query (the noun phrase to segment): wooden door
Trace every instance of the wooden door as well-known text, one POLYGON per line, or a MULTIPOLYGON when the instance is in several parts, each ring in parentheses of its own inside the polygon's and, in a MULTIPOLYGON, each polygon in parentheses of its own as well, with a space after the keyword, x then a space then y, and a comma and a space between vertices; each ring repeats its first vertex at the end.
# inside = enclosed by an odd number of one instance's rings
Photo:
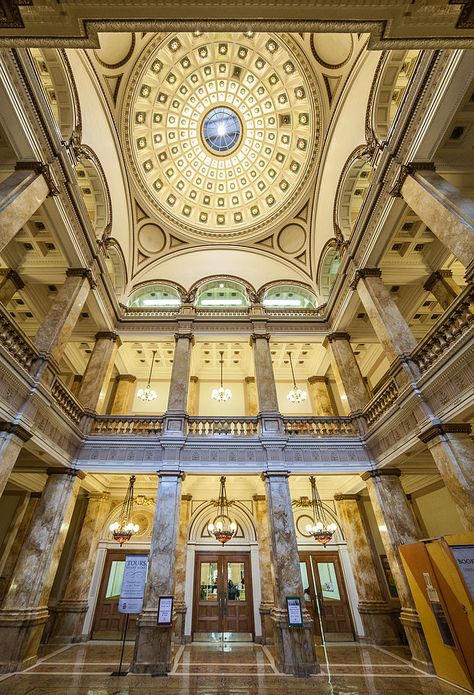
POLYGON ((254 627, 250 557, 249 553, 196 553, 195 582, 193 616, 193 632, 219 639, 222 633, 232 634, 245 633, 253 636, 254 627))
MULTIPOLYGON (((118 604, 122 582, 126 555, 143 554, 140 550, 116 549, 107 551, 93 623, 91 639, 121 639, 126 616, 118 611, 118 604)), ((136 615, 130 615, 127 633, 127 637, 134 638, 136 629, 136 615)))
MULTIPOLYGON (((326 640, 354 640, 354 633, 347 595, 338 552, 319 552, 301 553, 300 558, 306 569, 307 586, 302 588, 310 588, 308 606, 312 603, 312 614, 316 624, 316 634, 320 635, 320 628, 317 612, 319 604, 321 611, 321 620, 326 640)), ((305 583, 305 576, 302 581, 305 583)))

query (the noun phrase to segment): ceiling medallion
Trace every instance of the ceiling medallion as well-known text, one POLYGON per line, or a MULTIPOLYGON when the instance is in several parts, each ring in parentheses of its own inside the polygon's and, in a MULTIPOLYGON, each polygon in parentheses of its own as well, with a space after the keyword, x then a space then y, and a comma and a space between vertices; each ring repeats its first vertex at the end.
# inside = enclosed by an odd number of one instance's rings
POLYGON ((251 237, 286 214, 291 206, 297 205, 310 183, 319 149, 320 114, 319 94, 315 78, 303 53, 289 34, 239 33, 170 34, 152 41, 139 59, 127 86, 122 123, 125 148, 136 182, 147 201, 175 228, 192 236, 216 241, 251 237))

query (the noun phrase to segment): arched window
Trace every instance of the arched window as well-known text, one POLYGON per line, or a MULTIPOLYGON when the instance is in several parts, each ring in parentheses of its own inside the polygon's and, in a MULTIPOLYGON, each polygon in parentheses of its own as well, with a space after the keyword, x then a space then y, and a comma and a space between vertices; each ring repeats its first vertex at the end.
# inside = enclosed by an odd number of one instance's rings
POLYGON ((73 132, 77 115, 69 80, 61 57, 57 50, 52 48, 31 48, 30 52, 50 106, 63 138, 68 139, 73 132))
POLYGON ((357 152, 363 148, 358 148, 348 160, 342 175, 340 185, 337 194, 336 221, 341 231, 346 239, 350 237, 365 198, 369 189, 372 173, 372 167, 365 156, 358 156, 357 152))
POLYGON ((375 133, 379 139, 383 140, 387 137, 389 129, 394 119, 401 102, 420 52, 419 50, 394 50, 390 54, 381 75, 377 91, 374 110, 372 115, 375 133))
POLYGON ((135 290, 130 296, 128 300, 128 307, 154 308, 179 307, 181 304, 181 297, 177 289, 172 286, 164 284, 150 284, 135 290))
POLYGON ((320 266, 319 279, 319 289, 321 297, 326 301, 329 296, 330 292, 336 278, 340 263, 340 258, 338 250, 334 246, 330 246, 323 254, 320 266))
POLYGON ((269 308, 281 308, 296 309, 315 308, 319 305, 316 296, 309 290, 300 286, 291 284, 284 284, 280 285, 275 285, 265 291, 262 301, 263 305, 269 308))
POLYGON ((234 307, 236 308, 249 306, 249 300, 246 288, 241 284, 235 281, 226 279, 215 279, 217 280, 207 281, 197 289, 195 305, 199 307, 234 307))
POLYGON ((89 217, 97 238, 101 238, 105 230, 111 226, 111 202, 104 174, 100 166, 92 159, 82 158, 76 166, 76 173, 79 186, 89 217))

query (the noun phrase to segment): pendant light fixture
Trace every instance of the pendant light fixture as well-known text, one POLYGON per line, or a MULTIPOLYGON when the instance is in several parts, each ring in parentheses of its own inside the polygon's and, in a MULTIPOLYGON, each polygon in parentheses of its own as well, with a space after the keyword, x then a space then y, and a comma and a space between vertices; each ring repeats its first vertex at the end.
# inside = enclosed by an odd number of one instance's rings
POLYGON ((311 484, 312 500, 313 524, 306 524, 306 530, 308 534, 312 535, 314 539, 325 547, 330 541, 334 533, 337 529, 337 524, 333 523, 328 523, 328 516, 322 504, 318 490, 317 490, 315 477, 311 476, 309 479, 311 484))
POLYGON ((110 532, 113 534, 114 540, 122 546, 124 542, 128 542, 133 534, 139 532, 139 525, 133 523, 132 517, 133 513, 134 485, 136 480, 136 476, 131 476, 129 480, 129 484, 122 506, 118 522, 112 523, 109 528, 110 532))
POLYGON ((220 490, 217 505, 219 512, 212 522, 208 523, 208 531, 215 539, 223 545, 229 541, 235 534, 237 530, 237 523, 231 520, 228 510, 228 504, 225 485, 226 477, 222 476, 220 479, 220 490))
POLYGON ((302 403, 307 399, 307 395, 306 391, 297 387, 292 361, 292 356, 291 352, 287 352, 289 359, 293 382, 293 388, 289 392, 287 396, 288 400, 293 403, 302 403))
POLYGON ((211 394, 211 398, 219 402, 225 402, 229 400, 232 396, 231 390, 223 387, 223 358, 224 352, 220 350, 220 387, 213 390, 211 394))
POLYGON ((156 399, 157 395, 155 391, 151 388, 151 381, 154 363, 155 361, 156 350, 153 350, 150 371, 147 385, 143 390, 142 388, 137 391, 137 397, 143 401, 152 401, 156 399))

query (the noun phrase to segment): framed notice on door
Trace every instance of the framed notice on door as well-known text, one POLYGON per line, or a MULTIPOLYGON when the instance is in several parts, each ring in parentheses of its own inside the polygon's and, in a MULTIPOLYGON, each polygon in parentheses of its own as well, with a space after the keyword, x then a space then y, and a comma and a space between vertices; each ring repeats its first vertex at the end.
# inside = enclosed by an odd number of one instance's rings
POLYGON ((298 597, 286 597, 287 608, 288 616, 288 626, 291 627, 301 628, 304 627, 302 614, 301 599, 298 597))

